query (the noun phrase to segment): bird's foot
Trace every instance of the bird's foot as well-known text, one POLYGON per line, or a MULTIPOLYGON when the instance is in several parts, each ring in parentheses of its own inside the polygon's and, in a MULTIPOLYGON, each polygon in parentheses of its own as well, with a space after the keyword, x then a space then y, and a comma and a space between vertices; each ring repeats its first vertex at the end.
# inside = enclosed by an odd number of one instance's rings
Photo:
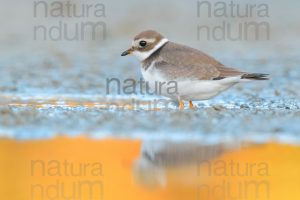
POLYGON ((190 109, 194 109, 194 107, 192 101, 189 101, 189 107, 190 109))
POLYGON ((182 100, 179 100, 179 109, 182 110, 184 109, 184 105, 182 100))

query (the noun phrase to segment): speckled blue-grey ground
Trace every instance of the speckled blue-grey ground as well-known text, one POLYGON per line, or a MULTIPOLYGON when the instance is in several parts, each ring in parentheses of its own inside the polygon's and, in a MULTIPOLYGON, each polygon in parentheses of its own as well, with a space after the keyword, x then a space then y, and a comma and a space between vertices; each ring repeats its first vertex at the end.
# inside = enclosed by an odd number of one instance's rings
MULTIPOLYGON (((91 108, 84 106, 69 107, 65 105, 37 107, 12 105, 9 99, 0 99, 0 135, 23 139, 52 137, 57 134, 77 135, 83 133, 95 137, 117 136, 126 137, 153 137, 176 138, 198 137, 209 140, 220 140, 226 138, 263 140, 278 139, 282 141, 300 141, 300 54, 299 1, 289 0, 289 3, 266 1, 269 6, 270 16, 262 19, 250 18, 257 21, 267 21, 271 26, 270 40, 210 41, 197 39, 197 25, 208 23, 212 20, 217 23, 225 19, 203 19, 197 17, 196 2, 186 3, 171 1, 161 2, 159 10, 152 2, 132 0, 128 2, 101 1, 106 5, 106 17, 102 19, 108 26, 106 40, 96 41, 33 41, 33 26, 41 23, 46 25, 52 21, 48 19, 37 19, 33 17, 32 5, 26 1, 21 1, 17 5, 11 1, 1 2, 0 20, 2 25, 0 43, 0 67, 1 71, 0 92, 2 96, 8 95, 26 102, 26 97, 43 96, 49 98, 62 95, 76 96, 77 100, 88 96, 92 98, 96 96, 106 98, 106 79, 115 77, 123 80, 127 78, 140 79, 139 64, 135 58, 130 57, 122 58, 119 54, 131 44, 131 38, 140 30, 153 28, 163 33, 171 40, 200 49, 212 55, 225 64, 245 71, 267 73, 271 75, 271 80, 238 85, 212 100, 196 103, 197 110, 178 111, 175 106, 167 110, 156 111, 91 108), (290 11, 283 18, 280 11, 284 9, 290 11), (141 5, 148 10, 141 11, 141 5), (168 23, 171 19, 175 23, 168 23)), ((143 100, 161 98, 138 94, 134 98, 143 100)), ((123 94, 111 93, 109 98, 132 98, 123 94)), ((232 18, 225 18, 230 22, 240 19, 232 18)), ((72 20, 87 20, 85 19, 68 19, 72 20)))

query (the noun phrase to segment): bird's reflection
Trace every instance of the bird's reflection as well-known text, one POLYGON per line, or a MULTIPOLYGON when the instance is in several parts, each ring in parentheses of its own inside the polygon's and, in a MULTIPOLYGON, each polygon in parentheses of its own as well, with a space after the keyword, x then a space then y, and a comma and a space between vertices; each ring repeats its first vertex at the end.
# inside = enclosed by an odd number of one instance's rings
POLYGON ((159 141, 146 141, 142 143, 141 153, 133 167, 133 173, 135 181, 139 184, 148 187, 165 187, 168 183, 168 177, 172 176, 172 182, 177 181, 184 182, 184 184, 197 184, 199 177, 197 177, 197 169, 202 162, 211 160, 221 155, 226 152, 239 148, 239 145, 226 143, 205 145, 200 142, 181 142, 159 141))

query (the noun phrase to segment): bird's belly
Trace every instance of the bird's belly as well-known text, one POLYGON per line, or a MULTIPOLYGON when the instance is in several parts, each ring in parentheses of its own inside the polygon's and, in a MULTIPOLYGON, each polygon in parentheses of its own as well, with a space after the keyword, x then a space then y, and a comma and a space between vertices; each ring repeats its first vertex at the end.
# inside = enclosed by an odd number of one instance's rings
POLYGON ((181 99, 186 100, 204 100, 209 99, 217 95, 224 90, 228 88, 221 85, 215 81, 181 81, 183 82, 178 82, 178 92, 180 96, 181 99))
POLYGON ((237 78, 233 78, 232 80, 227 79, 219 80, 171 80, 167 79, 158 71, 153 68, 151 68, 146 71, 142 70, 143 77, 151 90, 154 90, 156 94, 168 97, 174 99, 191 100, 206 100, 216 96, 217 95, 237 83, 237 78))
POLYGON ((236 84, 237 82, 234 77, 234 79, 230 80, 208 80, 180 81, 178 83, 178 91, 181 99, 186 100, 206 100, 214 97, 236 84))

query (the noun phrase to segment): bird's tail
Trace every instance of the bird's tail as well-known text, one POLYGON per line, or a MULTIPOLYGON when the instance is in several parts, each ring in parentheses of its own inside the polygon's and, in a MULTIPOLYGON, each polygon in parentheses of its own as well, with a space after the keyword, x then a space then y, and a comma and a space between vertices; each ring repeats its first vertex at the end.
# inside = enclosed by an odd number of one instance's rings
POLYGON ((254 80, 269 80, 268 75, 270 74, 255 73, 249 73, 247 74, 243 74, 241 77, 241 79, 254 80))

